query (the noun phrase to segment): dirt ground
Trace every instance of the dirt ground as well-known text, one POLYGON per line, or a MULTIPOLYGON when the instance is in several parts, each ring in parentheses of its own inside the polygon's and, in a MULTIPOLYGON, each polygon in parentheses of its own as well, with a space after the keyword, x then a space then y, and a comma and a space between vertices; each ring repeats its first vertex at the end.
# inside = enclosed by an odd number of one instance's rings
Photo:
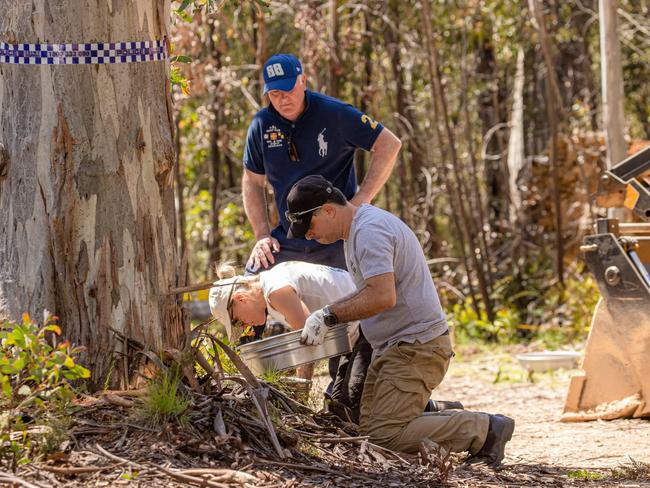
POLYGON ((513 351, 496 354, 476 354, 453 362, 445 379, 434 394, 436 398, 461 400, 467 409, 507 414, 516 420, 515 434, 508 446, 506 463, 536 463, 580 469, 611 468, 629 462, 631 458, 638 461, 650 462, 650 421, 637 419, 575 423, 563 423, 559 421, 562 412, 571 372, 563 370, 546 373, 533 373, 531 382, 527 374, 514 359, 514 354, 522 351, 513 351))
MULTIPOLYGON (((459 400, 468 409, 508 415, 515 419, 516 427, 512 441, 508 444, 504 464, 506 470, 521 471, 526 467, 534 467, 537 474, 547 472, 550 477, 545 481, 541 479, 531 484, 563 484, 557 477, 579 482, 593 473, 610 473, 635 461, 650 463, 650 420, 630 419, 576 423, 563 423, 559 421, 572 371, 560 370, 530 375, 518 363, 514 356, 525 351, 520 346, 508 349, 489 352, 458 348, 447 375, 431 397, 438 400, 459 400)), ((621 485, 630 486, 650 486, 648 481, 597 482, 593 479, 587 484, 603 486, 621 485)), ((504 485, 511 485, 508 481, 502 481, 504 485)), ((528 485, 522 477, 522 485, 528 485)))

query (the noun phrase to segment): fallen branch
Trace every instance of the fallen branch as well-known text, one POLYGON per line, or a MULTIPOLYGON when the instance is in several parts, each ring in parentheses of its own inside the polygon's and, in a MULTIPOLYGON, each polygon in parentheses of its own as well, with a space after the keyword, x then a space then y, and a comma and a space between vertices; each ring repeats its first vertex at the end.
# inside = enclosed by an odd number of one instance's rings
POLYGON ((41 468, 45 470, 56 474, 63 475, 73 475, 91 473, 105 471, 114 469, 125 464, 122 462, 120 462, 115 464, 107 466, 100 467, 96 466, 76 467, 71 467, 67 468, 63 467, 41 466, 41 468))
POLYGON ((193 476, 209 474, 217 476, 221 478, 219 481, 225 481, 228 479, 234 480, 236 482, 242 483, 250 481, 253 482, 258 481, 258 478, 246 472, 228 469, 210 468, 196 468, 194 469, 186 469, 178 472, 181 474, 193 476))
POLYGON ((13 485, 18 485, 27 488, 43 488, 39 485, 35 485, 15 476, 5 472, 0 472, 0 482, 5 483, 10 483, 13 485))
MULTIPOLYGON (((165 468, 160 466, 152 466, 155 470, 162 472, 175 479, 189 483, 197 484, 202 487, 219 488, 229 488, 228 485, 182 474, 165 468)), ((145 467, 139 464, 120 457, 110 453, 104 449, 99 444, 95 444, 95 448, 103 455, 113 460, 133 466, 139 470, 143 470, 145 467)))
POLYGON ((175 471, 172 471, 162 467, 157 467, 158 470, 177 480, 186 482, 196 484, 202 487, 221 488, 230 488, 228 484, 225 484, 201 478, 185 475, 175 471))
POLYGON ((114 405, 129 408, 134 406, 134 402, 132 401, 113 394, 106 393, 102 396, 105 400, 114 405))
POLYGON ((348 437, 329 437, 325 436, 323 437, 319 437, 314 440, 321 442, 331 443, 354 442, 361 442, 370 438, 370 436, 348 437))

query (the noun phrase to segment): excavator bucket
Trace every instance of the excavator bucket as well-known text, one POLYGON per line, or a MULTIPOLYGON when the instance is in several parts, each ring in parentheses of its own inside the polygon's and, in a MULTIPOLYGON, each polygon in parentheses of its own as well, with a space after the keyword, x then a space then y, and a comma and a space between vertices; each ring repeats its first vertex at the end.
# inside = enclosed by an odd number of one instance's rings
MULTIPOLYGON (((586 263, 596 279, 602 297, 595 310, 586 346, 581 372, 572 378, 566 400, 562 420, 567 422, 628 417, 650 417, 650 273, 650 223, 620 223, 615 219, 598 219, 595 234, 586 237, 581 247, 586 263)), ((645 174, 650 170, 650 146, 627 159, 606 173, 607 184, 618 192, 625 188, 624 205, 645 221, 650 220, 650 194, 645 174)))

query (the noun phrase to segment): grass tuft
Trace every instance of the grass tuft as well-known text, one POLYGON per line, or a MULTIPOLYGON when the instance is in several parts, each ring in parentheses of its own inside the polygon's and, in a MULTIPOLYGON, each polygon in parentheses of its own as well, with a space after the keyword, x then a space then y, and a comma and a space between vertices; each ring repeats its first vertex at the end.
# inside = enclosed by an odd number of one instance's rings
POLYGON ((140 399, 141 403, 138 410, 139 416, 153 426, 159 426, 169 422, 176 421, 182 425, 187 424, 187 411, 191 400, 185 396, 180 390, 180 375, 173 371, 165 371, 157 374, 148 385, 146 394, 140 399))

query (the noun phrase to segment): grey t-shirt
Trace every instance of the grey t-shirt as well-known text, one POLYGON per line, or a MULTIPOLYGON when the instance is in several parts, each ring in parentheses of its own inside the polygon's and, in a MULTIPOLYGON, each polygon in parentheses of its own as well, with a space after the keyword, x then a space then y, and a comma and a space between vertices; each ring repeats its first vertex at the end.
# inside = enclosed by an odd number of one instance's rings
POLYGON ((423 251, 413 231, 397 217, 383 210, 368 204, 362 204, 355 214, 344 248, 348 270, 358 288, 364 288, 366 279, 390 272, 395 274, 397 300, 394 307, 362 321, 361 325, 363 333, 372 346, 375 356, 381 355, 387 348, 399 342, 427 342, 446 332, 448 327, 423 251))

